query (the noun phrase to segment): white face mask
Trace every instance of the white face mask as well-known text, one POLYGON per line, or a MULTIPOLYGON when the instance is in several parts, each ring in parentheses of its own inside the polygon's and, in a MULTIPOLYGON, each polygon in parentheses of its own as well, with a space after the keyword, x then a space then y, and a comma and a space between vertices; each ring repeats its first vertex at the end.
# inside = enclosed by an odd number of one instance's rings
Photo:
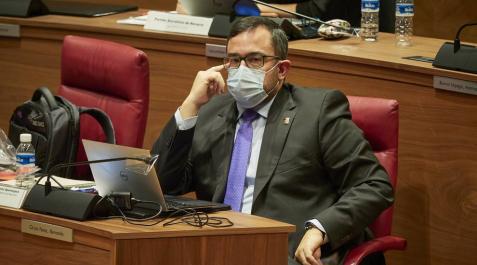
MULTIPOLYGON (((266 72, 260 69, 255 69, 249 68, 243 65, 238 68, 234 68, 228 69, 228 75, 227 84, 229 93, 233 96, 236 101, 238 105, 246 109, 252 108, 256 106, 262 102, 268 97, 268 93, 264 89, 263 85, 265 74, 275 68, 279 64, 277 63, 276 65, 266 72)), ((278 86, 278 81, 274 89, 269 92, 270 93, 278 86)))

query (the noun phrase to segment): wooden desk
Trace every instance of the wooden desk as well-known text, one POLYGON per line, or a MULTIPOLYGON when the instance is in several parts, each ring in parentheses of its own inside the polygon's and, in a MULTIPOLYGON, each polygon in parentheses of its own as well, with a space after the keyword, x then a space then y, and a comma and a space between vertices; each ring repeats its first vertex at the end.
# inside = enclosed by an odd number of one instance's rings
POLYGON ((139 265, 155 264, 195 264, 199 265, 246 264, 259 264, 263 265, 276 264, 287 265, 287 259, 288 233, 294 232, 294 226, 284 223, 260 217, 238 213, 230 211, 212 214, 216 216, 226 217, 234 223, 233 227, 221 228, 206 227, 198 228, 182 224, 167 226, 160 224, 148 227, 131 225, 119 220, 88 221, 80 222, 12 209, 0 207, 0 257, 1 263, 6 265, 21 264, 44 264, 53 265, 96 264, 100 265, 109 264, 139 265), (73 242, 66 242, 20 232, 22 219, 32 220, 73 229, 73 242))
MULTIPOLYGON (((439 264, 473 264, 477 246, 477 144, 477 97, 469 95, 437 90, 433 89, 433 76, 442 76, 477 82, 477 75, 456 72, 433 68, 430 64, 402 59, 403 56, 418 55, 434 57, 443 40, 415 37, 413 48, 396 48, 393 43, 393 36, 389 34, 380 34, 378 43, 364 43, 357 39, 335 41, 311 40, 295 41, 290 43, 289 55, 293 65, 288 81, 305 86, 338 88, 350 95, 395 98, 400 102, 399 178, 396 197, 393 233, 406 237, 409 241, 407 252, 390 252, 387 256, 390 264, 439 264)), ((220 63, 220 60, 205 57, 205 43, 224 44, 225 40, 221 39, 144 31, 141 27, 118 25, 115 21, 138 13, 129 13, 91 19, 56 16, 49 16, 26 19, 0 18, 0 23, 10 23, 22 25, 22 38, 0 38, 0 128, 8 128, 8 120, 14 107, 31 96, 34 89, 41 84, 55 89, 59 84, 60 52, 62 39, 66 33, 111 40, 131 45, 144 50, 149 55, 151 75, 151 102, 144 146, 149 149, 166 122, 187 94, 197 71, 220 63)))

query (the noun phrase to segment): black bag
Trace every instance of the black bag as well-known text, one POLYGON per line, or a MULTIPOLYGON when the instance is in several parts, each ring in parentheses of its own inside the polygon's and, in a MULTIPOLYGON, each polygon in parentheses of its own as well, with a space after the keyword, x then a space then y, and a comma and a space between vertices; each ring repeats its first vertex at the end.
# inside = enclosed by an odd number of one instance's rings
MULTIPOLYGON (((115 144, 115 136, 112 123, 107 114, 100 109, 92 108, 78 107, 73 104, 61 96, 53 96, 47 87, 39 87, 33 94, 32 99, 22 104, 16 108, 10 120, 10 126, 8 136, 14 146, 18 146, 19 142, 19 135, 22 133, 30 133, 32 136, 32 143, 36 152, 36 165, 40 167, 42 173, 47 173, 50 168, 58 164, 75 162, 78 147, 80 139, 80 114, 88 114, 95 118, 99 123, 104 131, 108 143, 115 144)), ((59 176, 66 177, 71 177, 74 168, 70 167, 52 173, 59 176)))

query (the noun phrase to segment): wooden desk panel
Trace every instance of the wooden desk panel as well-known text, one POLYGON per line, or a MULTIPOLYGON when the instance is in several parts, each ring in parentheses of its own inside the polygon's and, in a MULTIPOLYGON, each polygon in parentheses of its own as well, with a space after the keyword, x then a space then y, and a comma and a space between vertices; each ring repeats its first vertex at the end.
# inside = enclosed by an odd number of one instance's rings
MULTIPOLYGON (((404 252, 391 252, 387 255, 389 264, 430 264, 434 265, 455 264, 473 264, 473 255, 477 250, 477 181, 475 177, 477 165, 477 120, 477 96, 434 90, 431 82, 434 75, 449 77, 477 82, 477 75, 462 73, 434 68, 429 64, 402 59, 403 56, 418 55, 434 57, 443 40, 416 37, 414 47, 403 49, 394 47, 392 34, 380 34, 378 43, 363 43, 356 39, 333 41, 311 40, 295 41, 290 43, 289 55, 293 66, 288 81, 305 86, 337 88, 351 95, 396 98, 400 104, 399 178, 396 199, 393 232, 408 239, 408 250, 404 252)), ((225 40, 144 31, 140 27, 117 25, 114 20, 130 15, 123 14, 93 20, 52 16, 27 19, 0 18, 1 23, 22 23, 22 39, 0 39, 0 105, 0 127, 5 129, 13 108, 31 96, 35 87, 43 84, 53 88, 58 87, 61 42, 64 34, 75 34, 117 41, 142 49, 148 54, 151 66, 151 100, 144 147, 150 148, 160 131, 187 94, 197 71, 219 64, 221 60, 204 57, 206 43, 224 44, 225 40)))
POLYGON ((198 228, 182 224, 164 227, 160 224, 149 227, 136 226, 125 223, 120 220, 109 220, 80 222, 0 207, 0 259, 3 264, 46 264, 50 265, 63 264, 71 265, 88 264, 148 265, 167 264, 201 264, 205 265, 222 264, 256 264, 260 265, 277 264, 285 265, 287 261, 288 232, 294 232, 294 226, 264 218, 229 211, 213 214, 215 216, 225 217, 233 222, 235 226, 224 228, 216 228, 208 227, 198 228), (71 243, 56 240, 22 233, 20 229, 21 219, 28 219, 61 226, 73 229, 73 242, 71 243))

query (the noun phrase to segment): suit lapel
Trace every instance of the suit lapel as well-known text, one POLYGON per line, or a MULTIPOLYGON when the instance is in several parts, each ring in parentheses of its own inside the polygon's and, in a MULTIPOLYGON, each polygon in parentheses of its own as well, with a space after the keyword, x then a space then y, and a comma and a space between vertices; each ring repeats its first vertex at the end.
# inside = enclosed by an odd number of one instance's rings
MULTIPOLYGON (((295 104, 287 87, 284 87, 277 96, 271 107, 268 117, 261 146, 254 191, 253 201, 254 203, 270 179, 274 172, 284 148, 285 143, 296 113, 295 104)), ((252 212, 254 211, 255 203, 252 207, 252 212)))
POLYGON ((222 112, 218 113, 214 122, 213 128, 211 131, 211 135, 218 135, 220 138, 212 149, 212 162, 216 169, 216 170, 210 174, 216 174, 217 180, 217 185, 211 201, 222 202, 224 197, 226 186, 227 175, 232 152, 237 116, 237 110, 235 104, 229 104, 228 106, 222 109, 222 112))

